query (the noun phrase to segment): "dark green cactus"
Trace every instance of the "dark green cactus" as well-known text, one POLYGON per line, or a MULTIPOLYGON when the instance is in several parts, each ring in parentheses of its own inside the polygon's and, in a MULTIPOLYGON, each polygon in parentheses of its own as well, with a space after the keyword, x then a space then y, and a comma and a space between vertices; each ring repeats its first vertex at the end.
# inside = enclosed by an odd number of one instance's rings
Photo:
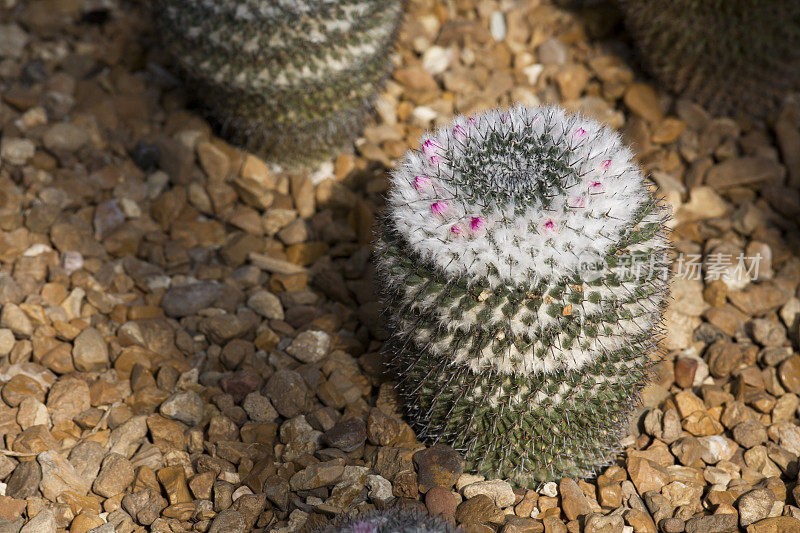
POLYGON ((327 157, 351 141, 370 112, 372 100, 388 69, 388 58, 402 13, 402 0, 241 0, 237 1, 189 0, 156 0, 155 20, 164 45, 190 83, 196 97, 226 138, 273 161, 294 166, 314 163, 327 157))
POLYGON ((451 127, 437 131, 419 149, 408 153, 392 176, 388 212, 377 245, 377 260, 393 336, 385 345, 396 366, 410 418, 422 439, 449 444, 465 454, 468 467, 491 478, 505 478, 525 487, 567 476, 587 477, 612 461, 658 352, 660 317, 667 287, 665 211, 651 194, 646 181, 617 134, 593 121, 567 115, 557 108, 517 108, 507 112, 493 111, 473 118, 459 117, 451 127))
POLYGON ((676 93, 693 99, 715 114, 762 117, 768 115, 789 91, 800 89, 800 1, 791 0, 618 0, 624 11, 627 25, 635 40, 644 63, 663 84, 676 93))

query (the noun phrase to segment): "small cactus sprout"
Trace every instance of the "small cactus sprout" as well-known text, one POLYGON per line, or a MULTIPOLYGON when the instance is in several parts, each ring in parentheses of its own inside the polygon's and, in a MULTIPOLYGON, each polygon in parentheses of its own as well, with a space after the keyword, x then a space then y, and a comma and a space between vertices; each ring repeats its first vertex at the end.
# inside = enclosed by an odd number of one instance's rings
POLYGON ((386 345, 394 361, 409 416, 423 439, 446 443, 463 452, 471 469, 491 478, 505 478, 527 487, 566 476, 587 477, 612 461, 658 352, 660 315, 666 295, 668 242, 664 224, 668 213, 652 195, 650 186, 616 133, 594 121, 568 115, 554 107, 527 108, 520 106, 508 112, 492 111, 472 118, 462 117, 424 140, 420 150, 408 152, 392 176, 387 212, 377 243, 377 258, 392 335, 386 345))
POLYGON ((369 114, 372 101, 389 68, 389 56, 403 12, 403 0, 156 0, 154 18, 163 45, 191 86, 192 94, 226 138, 275 162, 294 167, 312 166, 345 146, 354 137, 369 114))
POLYGON ((319 530, 318 533, 458 533, 462 531, 449 521, 420 512, 394 506, 382 510, 359 514, 353 517, 342 516, 327 526, 319 530))
POLYGON ((625 14, 626 24, 632 35, 644 64, 659 81, 674 92, 695 100, 714 114, 761 118, 769 115, 789 92, 800 90, 800 2, 795 0, 617 0, 625 14))

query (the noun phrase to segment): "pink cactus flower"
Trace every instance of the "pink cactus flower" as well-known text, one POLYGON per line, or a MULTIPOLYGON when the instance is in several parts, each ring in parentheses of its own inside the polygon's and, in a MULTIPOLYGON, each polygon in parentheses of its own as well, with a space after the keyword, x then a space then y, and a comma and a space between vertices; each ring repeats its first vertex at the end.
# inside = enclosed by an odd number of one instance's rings
POLYGON ((452 226, 451 226, 450 230, 453 235, 457 237, 458 236, 462 235, 463 231, 460 225, 456 224, 452 226))
POLYGON ((476 217, 472 217, 471 219, 470 226, 473 231, 477 231, 479 230, 485 225, 486 221, 482 217, 478 216, 476 217))
POLYGON ((580 138, 584 137, 586 134, 586 130, 582 128, 580 128, 574 133, 575 137, 580 138))
POLYGON ((601 167, 604 171, 609 169, 611 162, 610 158, 609 160, 606 160, 601 163, 601 167))
POLYGON ((462 141, 467 139, 467 132, 462 126, 458 125, 453 129, 453 133, 455 137, 462 141))
POLYGON ((430 186, 432 183, 430 178, 423 175, 419 175, 415 177, 413 184, 415 188, 419 191, 426 187, 430 186))
POLYGON ((550 219, 548 219, 545 223, 543 228, 549 231, 555 231, 556 227, 556 225, 554 221, 550 219))
POLYGON ((446 201, 437 201, 431 205, 431 209, 433 213, 440 216, 444 216, 444 215, 448 209, 449 205, 446 201))

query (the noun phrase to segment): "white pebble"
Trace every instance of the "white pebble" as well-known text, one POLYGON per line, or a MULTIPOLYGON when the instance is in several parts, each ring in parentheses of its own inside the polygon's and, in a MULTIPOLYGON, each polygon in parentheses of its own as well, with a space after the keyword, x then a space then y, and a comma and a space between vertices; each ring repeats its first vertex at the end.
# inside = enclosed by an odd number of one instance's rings
POLYGON ((422 57, 422 65, 423 69, 432 75, 440 74, 446 71, 455 57, 455 51, 451 49, 447 49, 440 46, 432 46, 426 50, 422 57))
POLYGON ((541 494, 550 497, 557 497, 557 486, 555 482, 548 482, 544 484, 541 490, 541 494))
POLYGON ((68 250, 63 253, 62 258, 62 266, 68 275, 70 275, 76 271, 82 269, 84 264, 84 260, 82 254, 76 251, 68 250))
POLYGON ((491 14, 490 21, 490 32, 494 40, 501 43, 505 38, 507 29, 506 24, 505 17, 503 13, 499 11, 495 11, 491 14))
POLYGON ((525 75, 529 84, 531 85, 535 85, 539 78, 544 68, 544 65, 536 63, 528 66, 523 69, 523 72, 525 75))
POLYGON ((392 486, 388 480, 379 475, 368 475, 367 478, 366 484, 368 488, 368 495, 371 500, 376 503, 387 503, 393 499, 392 486))

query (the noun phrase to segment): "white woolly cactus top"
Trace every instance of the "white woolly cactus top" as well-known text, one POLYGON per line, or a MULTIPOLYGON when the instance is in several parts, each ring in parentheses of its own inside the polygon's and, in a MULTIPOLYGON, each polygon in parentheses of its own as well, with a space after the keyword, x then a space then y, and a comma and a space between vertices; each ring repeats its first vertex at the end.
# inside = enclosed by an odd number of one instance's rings
POLYGON ((415 251, 450 275, 487 279, 491 285, 561 279, 576 272, 584 262, 600 260, 619 239, 620 232, 633 224, 634 214, 648 194, 642 173, 631 159, 633 153, 623 145, 618 134, 595 121, 567 114, 557 107, 526 108, 520 105, 508 111, 493 110, 474 117, 458 117, 452 125, 422 139, 421 149, 410 153, 391 177, 393 187, 389 199, 396 228, 415 251))

